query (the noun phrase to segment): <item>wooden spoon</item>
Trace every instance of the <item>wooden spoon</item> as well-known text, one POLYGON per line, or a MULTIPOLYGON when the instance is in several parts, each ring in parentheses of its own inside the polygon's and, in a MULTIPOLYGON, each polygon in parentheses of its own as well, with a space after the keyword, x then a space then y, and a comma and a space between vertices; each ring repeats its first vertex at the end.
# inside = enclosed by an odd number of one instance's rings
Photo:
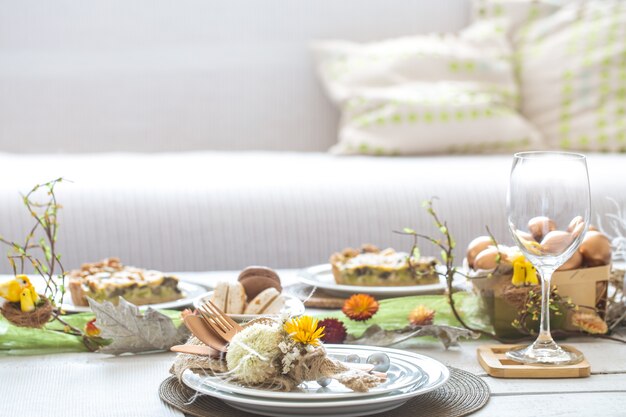
POLYGON ((184 323, 194 336, 195 336, 206 345, 220 352, 226 352, 226 342, 219 336, 214 333, 204 322, 200 317, 193 315, 189 315, 184 318, 184 323))

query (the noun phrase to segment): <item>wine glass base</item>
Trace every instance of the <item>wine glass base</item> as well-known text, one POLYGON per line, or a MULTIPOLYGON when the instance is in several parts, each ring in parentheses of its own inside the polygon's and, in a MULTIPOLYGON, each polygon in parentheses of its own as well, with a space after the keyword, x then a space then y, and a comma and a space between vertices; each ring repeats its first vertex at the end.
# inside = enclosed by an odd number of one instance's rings
POLYGON ((506 352, 506 357, 515 361, 527 364, 536 364, 558 366, 575 364, 580 362, 585 358, 582 354, 565 350, 559 346, 553 341, 546 343, 542 343, 538 341, 526 347, 520 348, 506 352))

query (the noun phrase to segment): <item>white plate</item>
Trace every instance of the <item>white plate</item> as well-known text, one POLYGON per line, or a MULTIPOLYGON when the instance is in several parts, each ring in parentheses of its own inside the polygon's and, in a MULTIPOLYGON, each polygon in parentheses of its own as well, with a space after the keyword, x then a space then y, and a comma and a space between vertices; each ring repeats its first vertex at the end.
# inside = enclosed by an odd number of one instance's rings
MULTIPOLYGON (((282 294, 286 297, 286 301, 285 305, 281 311, 281 313, 286 313, 292 316, 298 316, 303 314, 305 310, 304 304, 298 299, 290 295, 282 294)), ((236 322, 246 322, 259 317, 272 317, 279 316, 276 314, 272 315, 234 314, 226 314, 236 322)), ((193 300, 193 306, 198 309, 200 305, 202 305, 205 300, 209 300, 213 294, 213 290, 200 296, 193 300)))
MULTIPOLYGON (((178 287, 183 292, 184 298, 163 303, 142 305, 140 308, 145 308, 150 307, 154 309, 174 309, 186 307, 192 305, 194 299, 206 294, 207 292, 205 288, 199 285, 181 281, 179 281, 178 287)), ((68 291, 64 297, 63 304, 61 304, 61 308, 68 312, 89 312, 92 310, 87 306, 75 306, 72 302, 70 293, 68 291)))
MULTIPOLYGON (((387 381, 366 393, 352 391, 334 379, 327 387, 322 387, 315 382, 308 382, 301 385, 297 390, 288 392, 261 390, 243 386, 235 382, 227 381, 217 376, 206 376, 203 381, 205 385, 216 390, 256 397, 271 398, 290 400, 346 399, 352 397, 366 397, 384 394, 399 389, 415 385, 424 380, 426 376, 417 365, 413 363, 413 358, 408 358, 404 355, 389 353, 390 361, 390 368, 387 373, 387 381)), ((351 347, 341 346, 332 350, 328 355, 333 358, 342 361, 349 355, 356 354, 361 358, 361 363, 365 363, 369 354, 354 351, 351 347)))
MULTIPOLYGON (((218 398, 235 408, 257 414, 282 417, 292 416, 313 417, 340 417, 361 416, 384 412, 400 406, 411 398, 431 391, 443 385, 449 379, 449 371, 444 365, 437 361, 422 355, 394 349, 352 345, 325 345, 328 353, 334 355, 344 355, 348 353, 357 353, 361 356, 368 356, 373 353, 383 352, 397 359, 402 358, 420 368, 423 376, 420 382, 412 386, 392 391, 387 393, 364 398, 360 397, 346 397, 346 399, 323 400, 307 401, 269 398, 265 396, 250 396, 218 390, 204 384, 205 376, 198 375, 189 370, 185 371, 182 378, 184 384, 198 392, 218 398)), ((326 392, 321 390, 320 395, 326 392)))
MULTIPOLYGON (((297 275, 300 282, 312 286, 322 289, 330 294, 342 296, 358 293, 364 293, 381 298, 388 297, 399 297, 412 295, 429 294, 438 294, 443 293, 446 287, 445 279, 440 276, 440 282, 435 284, 404 286, 366 286, 340 285, 336 283, 332 272, 330 264, 322 264, 299 271, 297 275)), ((455 288, 460 283, 455 280, 454 284, 455 288)))

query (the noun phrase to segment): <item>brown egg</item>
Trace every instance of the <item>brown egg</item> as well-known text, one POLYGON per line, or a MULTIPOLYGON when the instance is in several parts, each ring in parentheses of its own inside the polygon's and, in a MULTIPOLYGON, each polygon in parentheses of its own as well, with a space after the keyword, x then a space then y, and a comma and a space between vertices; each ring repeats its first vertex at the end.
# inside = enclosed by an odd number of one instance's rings
POLYGON ((532 234, 529 233, 521 230, 516 230, 515 233, 519 239, 523 242, 535 242, 535 240, 532 234))
POLYGON ((490 246, 494 244, 493 240, 488 236, 479 236, 470 242, 468 246, 466 255, 469 266, 473 269, 475 259, 478 254, 490 246))
POLYGON ((594 225, 590 225, 588 229, 588 231, 599 231, 594 225))
POLYGON ((597 266, 606 265, 610 263, 611 259, 611 243, 607 236, 597 231, 589 231, 585 236, 579 250, 582 254, 585 265, 592 267, 597 266))
POLYGON ((499 252, 495 246, 491 246, 486 249, 480 252, 476 257, 473 264, 473 268, 476 270, 491 270, 496 268, 498 264, 497 260, 499 252))
POLYGON ((582 254, 578 251, 576 251, 562 266, 557 269, 559 271, 571 270, 580 268, 582 266, 583 260, 582 254))
POLYGON ((573 235, 568 232, 555 230, 550 232, 542 239, 541 244, 541 251, 545 254, 554 255, 558 255, 564 252, 572 243, 574 239, 573 235))
POLYGON ((537 242, 541 242, 544 236, 545 236, 550 232, 556 230, 556 226, 555 222, 547 217, 543 216, 540 216, 529 219, 528 226, 529 231, 537 242))
POLYGON ((584 222, 582 217, 580 216, 576 216, 570 223, 567 230, 576 238, 582 233, 585 227, 585 222, 584 222))
POLYGON ((569 224, 567 230, 569 233, 573 232, 577 225, 581 223, 585 224, 584 223, 582 216, 575 216, 569 224))

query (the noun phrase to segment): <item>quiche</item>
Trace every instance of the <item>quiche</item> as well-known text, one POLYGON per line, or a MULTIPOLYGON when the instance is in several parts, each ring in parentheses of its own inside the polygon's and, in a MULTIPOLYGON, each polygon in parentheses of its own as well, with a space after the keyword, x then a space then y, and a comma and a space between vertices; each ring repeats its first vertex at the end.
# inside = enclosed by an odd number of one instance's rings
POLYGON ((437 262, 433 257, 410 258, 413 270, 409 267, 409 257, 407 253, 397 252, 393 249, 389 248, 382 251, 372 245, 363 245, 360 250, 348 248, 339 253, 333 254, 330 259, 333 275, 337 284, 346 285, 371 286, 407 286, 439 283, 440 281, 435 269, 437 262))
POLYGON ((107 258, 100 262, 83 264, 80 269, 69 272, 69 287, 73 304, 77 306, 88 306, 87 296, 99 302, 108 301, 118 304, 119 296, 136 305, 156 304, 176 300, 184 297, 184 293, 178 288, 179 280, 176 276, 170 276, 158 271, 142 269, 123 265, 118 258, 107 258))

